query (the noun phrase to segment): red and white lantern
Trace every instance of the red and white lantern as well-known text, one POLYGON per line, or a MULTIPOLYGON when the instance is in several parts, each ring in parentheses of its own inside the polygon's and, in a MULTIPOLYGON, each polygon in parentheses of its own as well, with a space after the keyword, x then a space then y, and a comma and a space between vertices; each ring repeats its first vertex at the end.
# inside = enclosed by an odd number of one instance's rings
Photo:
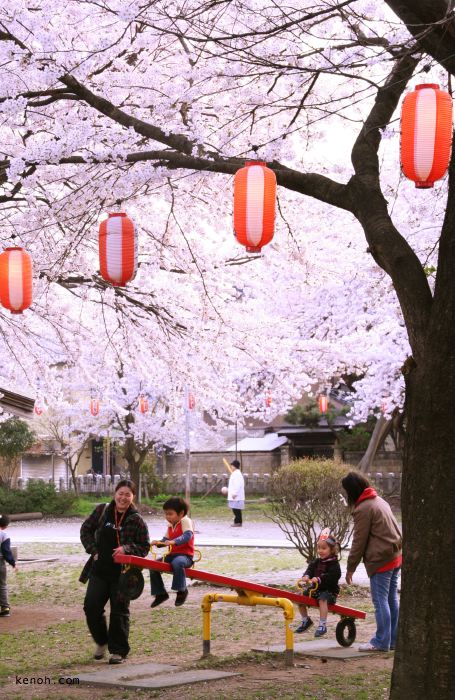
POLYGON ((318 400, 318 404, 320 413, 327 413, 328 409, 328 397, 324 395, 320 395, 318 400))
POLYGON ((246 162, 245 167, 235 173, 234 184, 234 230, 237 241, 246 247, 247 252, 260 252, 261 248, 272 240, 274 232, 276 192, 276 178, 274 172, 266 166, 265 162, 257 161, 246 162))
POLYGON ((271 407, 272 403, 272 395, 271 393, 267 393, 265 399, 265 404, 267 408, 271 407))
POLYGON ((406 95, 403 102, 401 116, 401 165, 404 175, 415 182, 417 188, 432 188, 435 181, 443 177, 447 170, 450 158, 452 134, 452 98, 447 92, 440 90, 438 84, 418 84, 414 91, 406 95))
POLYGON ((100 407, 100 403, 98 398, 92 398, 90 402, 90 411, 91 415, 95 417, 99 414, 100 407))
POLYGON ((43 402, 39 399, 36 399, 34 405, 34 413, 38 416, 42 415, 44 408, 43 402))
POLYGON ((147 413, 149 409, 149 405, 148 400, 145 396, 141 395, 139 398, 138 404, 140 413, 145 414, 147 413))
POLYGON ((21 313, 31 305, 32 301, 32 263, 30 255, 21 247, 8 247, 0 255, 0 301, 2 305, 13 313, 17 314, 21 313))
POLYGON ((137 237, 133 221, 124 213, 110 213, 108 219, 101 222, 99 230, 99 249, 100 273, 103 278, 115 286, 124 286, 135 277, 137 270, 137 237))
POLYGON ((194 395, 191 393, 189 393, 188 396, 188 407, 191 411, 192 410, 194 409, 196 404, 194 395))

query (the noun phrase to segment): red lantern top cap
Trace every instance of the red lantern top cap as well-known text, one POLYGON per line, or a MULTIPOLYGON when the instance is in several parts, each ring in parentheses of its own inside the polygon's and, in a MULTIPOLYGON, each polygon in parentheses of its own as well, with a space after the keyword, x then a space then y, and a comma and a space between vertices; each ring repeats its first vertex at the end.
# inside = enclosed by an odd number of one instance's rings
POLYGON ((23 251, 24 249, 23 247, 19 246, 11 246, 13 247, 8 247, 4 249, 4 253, 6 251, 11 251, 18 250, 23 251))
POLYGON ((128 215, 124 212, 112 212, 108 214, 109 218, 114 217, 125 217, 128 215))
POLYGON ((261 166, 266 167, 266 163, 263 161, 259 161, 246 161, 245 163, 245 167, 254 166, 261 166))
POLYGON ((439 90, 439 84, 429 83, 427 84, 420 84, 415 86, 415 90, 428 89, 434 89, 439 90))

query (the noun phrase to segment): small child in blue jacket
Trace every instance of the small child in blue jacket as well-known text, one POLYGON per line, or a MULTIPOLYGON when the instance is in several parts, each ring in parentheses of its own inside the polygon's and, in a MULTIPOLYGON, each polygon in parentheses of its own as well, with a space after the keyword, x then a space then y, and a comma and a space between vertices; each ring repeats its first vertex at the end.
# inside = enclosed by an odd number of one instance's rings
POLYGON ((10 539, 6 531, 10 521, 9 517, 5 515, 0 515, 0 617, 6 617, 10 615, 10 606, 8 600, 6 561, 10 565, 17 571, 16 563, 11 550, 10 539))

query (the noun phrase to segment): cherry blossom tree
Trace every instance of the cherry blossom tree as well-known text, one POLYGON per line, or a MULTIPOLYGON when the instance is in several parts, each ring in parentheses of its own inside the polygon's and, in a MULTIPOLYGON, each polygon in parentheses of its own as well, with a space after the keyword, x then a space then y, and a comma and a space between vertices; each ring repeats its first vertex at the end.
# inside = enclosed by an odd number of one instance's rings
POLYGON ((385 401, 392 412, 405 401, 406 427, 402 501, 405 549, 400 632, 391 688, 391 700, 449 697, 454 694, 455 607, 448 598, 455 570, 451 505, 455 496, 451 419, 455 394, 453 258, 455 164, 452 158, 448 179, 430 191, 417 191, 399 175, 398 162, 398 107, 404 91, 416 82, 439 82, 450 90, 455 67, 453 7, 447 0, 405 0, 376 3, 360 0, 304 0, 296 5, 248 0, 225 2, 73 1, 64 6, 51 0, 44 7, 10 0, 0 13, 2 159, 0 169, 4 241, 20 241, 34 257, 36 277, 34 305, 22 320, 2 314, 2 345, 10 351, 3 371, 33 374, 35 365, 54 354, 75 354, 81 373, 101 375, 100 362, 117 373, 121 356, 129 373, 152 380, 162 361, 170 370, 169 395, 191 380, 213 415, 233 416, 238 408, 259 409, 261 388, 272 389, 284 406, 317 380, 323 387, 347 371, 358 374, 356 416, 361 419, 385 401), (275 170, 279 187, 276 238, 264 255, 247 258, 231 237, 231 177, 245 160, 259 156, 275 170), (97 274, 96 229, 101 216, 119 200, 140 226, 140 270, 135 282, 115 290, 97 274))

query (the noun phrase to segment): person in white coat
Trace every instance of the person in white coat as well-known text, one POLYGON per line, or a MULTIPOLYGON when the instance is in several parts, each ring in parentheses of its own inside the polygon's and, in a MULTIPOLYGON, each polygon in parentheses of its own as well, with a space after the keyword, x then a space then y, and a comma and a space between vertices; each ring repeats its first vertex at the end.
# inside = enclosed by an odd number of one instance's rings
POLYGON ((240 467, 240 462, 237 460, 233 460, 229 466, 230 474, 228 485, 228 493, 227 498, 229 507, 232 509, 234 516, 234 520, 232 527, 242 527, 242 511, 245 506, 245 494, 244 479, 240 467))

